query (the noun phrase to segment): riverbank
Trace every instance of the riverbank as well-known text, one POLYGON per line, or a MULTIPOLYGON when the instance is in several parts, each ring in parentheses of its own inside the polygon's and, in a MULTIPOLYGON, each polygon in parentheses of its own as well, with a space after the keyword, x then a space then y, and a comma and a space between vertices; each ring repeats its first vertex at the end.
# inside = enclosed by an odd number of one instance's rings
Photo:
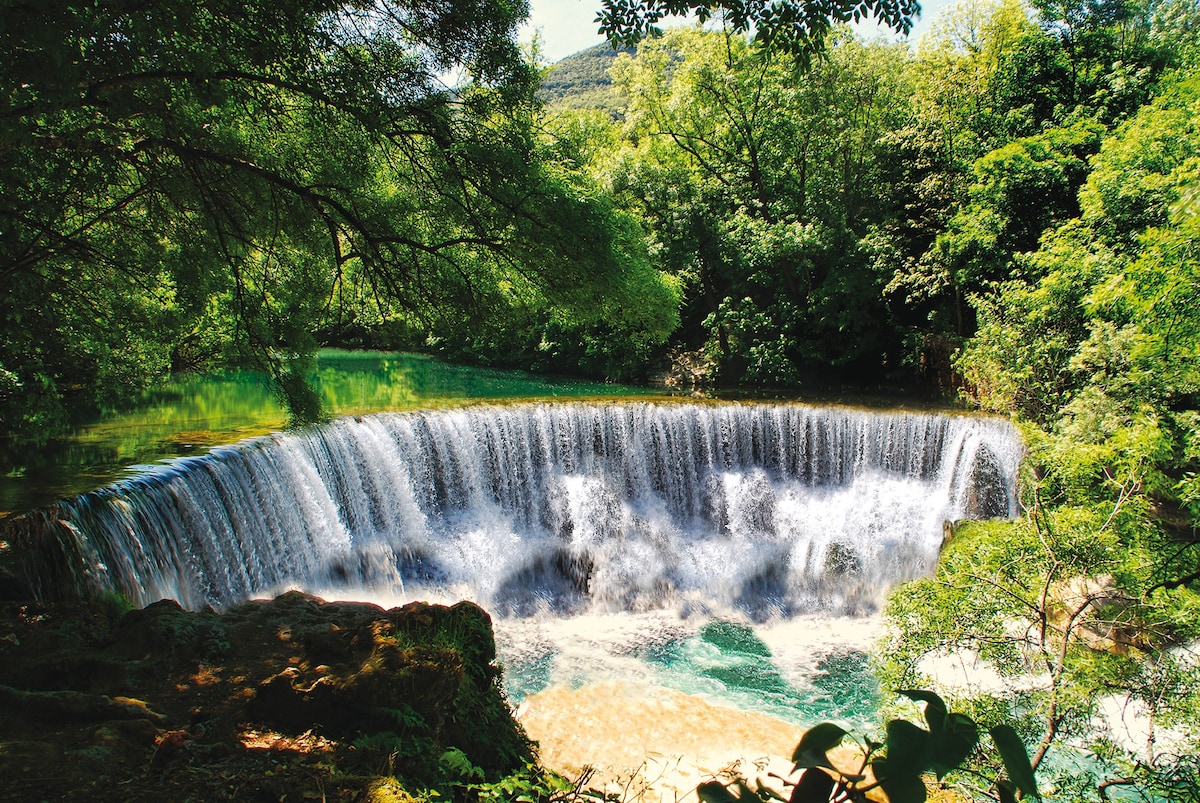
POLYGON ((469 784, 495 781, 520 773, 534 760, 534 747, 510 714, 500 686, 489 616, 470 602, 447 607, 416 603, 388 611, 368 604, 330 603, 293 591, 274 600, 246 603, 219 615, 210 610, 188 613, 169 600, 128 612, 116 598, 72 604, 0 603, 0 778, 0 800, 131 801, 192 800, 329 800, 396 801, 429 796, 431 790, 455 800, 469 784))

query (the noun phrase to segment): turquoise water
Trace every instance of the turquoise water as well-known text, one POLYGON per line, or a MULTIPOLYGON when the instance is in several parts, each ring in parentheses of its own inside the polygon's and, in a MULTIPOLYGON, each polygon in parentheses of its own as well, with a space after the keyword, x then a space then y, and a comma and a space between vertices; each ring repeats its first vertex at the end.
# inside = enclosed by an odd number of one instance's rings
POLYGON ((862 723, 873 718, 879 702, 879 683, 869 669, 867 653, 849 646, 823 654, 817 660, 815 670, 803 687, 786 680, 772 651, 748 623, 717 619, 703 625, 697 634, 678 643, 650 660, 663 668, 669 686, 685 692, 709 694, 742 709, 756 710, 802 724, 817 720, 862 723))
MULTIPOLYGON (((201 453, 211 447, 285 428, 288 416, 259 372, 232 370, 209 375, 187 375, 148 391, 125 407, 105 411, 47 439, 35 448, 0 439, 0 517, 39 507, 107 485, 128 475, 134 467, 185 455, 201 453)), ((325 350, 320 353, 316 380, 327 407, 334 415, 353 415, 502 400, 598 398, 655 394, 651 390, 616 385, 552 379, 523 373, 453 365, 423 355, 325 350)))
POLYGON ((814 665, 806 669, 802 683, 793 675, 758 634, 751 623, 715 619, 702 625, 696 633, 661 647, 651 649, 645 660, 655 668, 659 684, 685 693, 701 695, 738 709, 765 713, 802 726, 818 721, 834 721, 862 727, 873 725, 880 699, 879 683, 870 669, 868 654, 852 646, 831 646, 813 655, 814 665))
POLYGON ((836 722, 858 734, 876 731, 882 693, 866 652, 879 632, 877 617, 805 616, 756 624, 732 615, 682 617, 664 611, 607 615, 586 615, 571 619, 496 620, 496 633, 507 693, 515 705, 549 687, 562 686, 578 689, 613 680, 643 688, 661 687, 692 695, 724 707, 766 714, 804 728, 822 721, 836 722))

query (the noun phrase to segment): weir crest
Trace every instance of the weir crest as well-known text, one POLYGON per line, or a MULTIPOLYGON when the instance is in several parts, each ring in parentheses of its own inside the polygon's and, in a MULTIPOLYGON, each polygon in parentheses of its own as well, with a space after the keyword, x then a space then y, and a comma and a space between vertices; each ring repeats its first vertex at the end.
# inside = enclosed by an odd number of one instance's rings
POLYGON ((1002 421, 977 417, 813 407, 796 404, 573 403, 485 406, 340 419, 320 427, 253 439, 146 469, 126 480, 32 515, 27 525, 56 529, 78 586, 121 592, 137 605, 173 597, 189 608, 220 607, 294 587, 352 598, 356 592, 402 598, 469 598, 500 615, 678 608, 682 610, 737 609, 756 619, 823 611, 852 614, 873 611, 889 586, 932 570, 948 520, 1015 515, 1015 477, 1022 449, 1014 428, 1002 421))

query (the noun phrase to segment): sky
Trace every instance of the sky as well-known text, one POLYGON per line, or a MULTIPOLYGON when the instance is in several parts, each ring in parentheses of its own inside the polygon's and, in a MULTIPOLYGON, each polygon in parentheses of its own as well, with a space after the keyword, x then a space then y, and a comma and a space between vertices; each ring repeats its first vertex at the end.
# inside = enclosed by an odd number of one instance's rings
MULTIPOLYGON (((542 37, 541 47, 544 61, 552 63, 572 54, 602 42, 603 38, 596 33, 597 25, 594 20, 601 5, 601 0, 530 0, 531 16, 521 32, 521 41, 526 42, 531 40, 534 30, 539 30, 542 37)), ((910 37, 915 42, 941 7, 947 4, 949 0, 923 0, 922 5, 924 10, 910 37)))

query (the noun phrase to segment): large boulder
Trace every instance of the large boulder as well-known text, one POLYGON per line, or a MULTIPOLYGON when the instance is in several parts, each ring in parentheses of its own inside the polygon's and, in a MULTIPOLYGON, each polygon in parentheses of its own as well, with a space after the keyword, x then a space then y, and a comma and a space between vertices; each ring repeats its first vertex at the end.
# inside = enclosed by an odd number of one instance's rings
POLYGON ((363 603, 331 603, 295 591, 269 601, 252 601, 218 614, 210 610, 189 612, 169 600, 125 613, 117 599, 0 605, 0 774, 12 781, 0 789, 0 800, 48 799, 83 800, 240 799, 304 799, 317 779, 322 790, 360 800, 384 772, 389 787, 454 790, 439 760, 448 753, 459 755, 489 780, 523 769, 534 757, 532 745, 512 716, 502 691, 490 617, 471 602, 448 607, 414 603, 390 610, 363 603))

